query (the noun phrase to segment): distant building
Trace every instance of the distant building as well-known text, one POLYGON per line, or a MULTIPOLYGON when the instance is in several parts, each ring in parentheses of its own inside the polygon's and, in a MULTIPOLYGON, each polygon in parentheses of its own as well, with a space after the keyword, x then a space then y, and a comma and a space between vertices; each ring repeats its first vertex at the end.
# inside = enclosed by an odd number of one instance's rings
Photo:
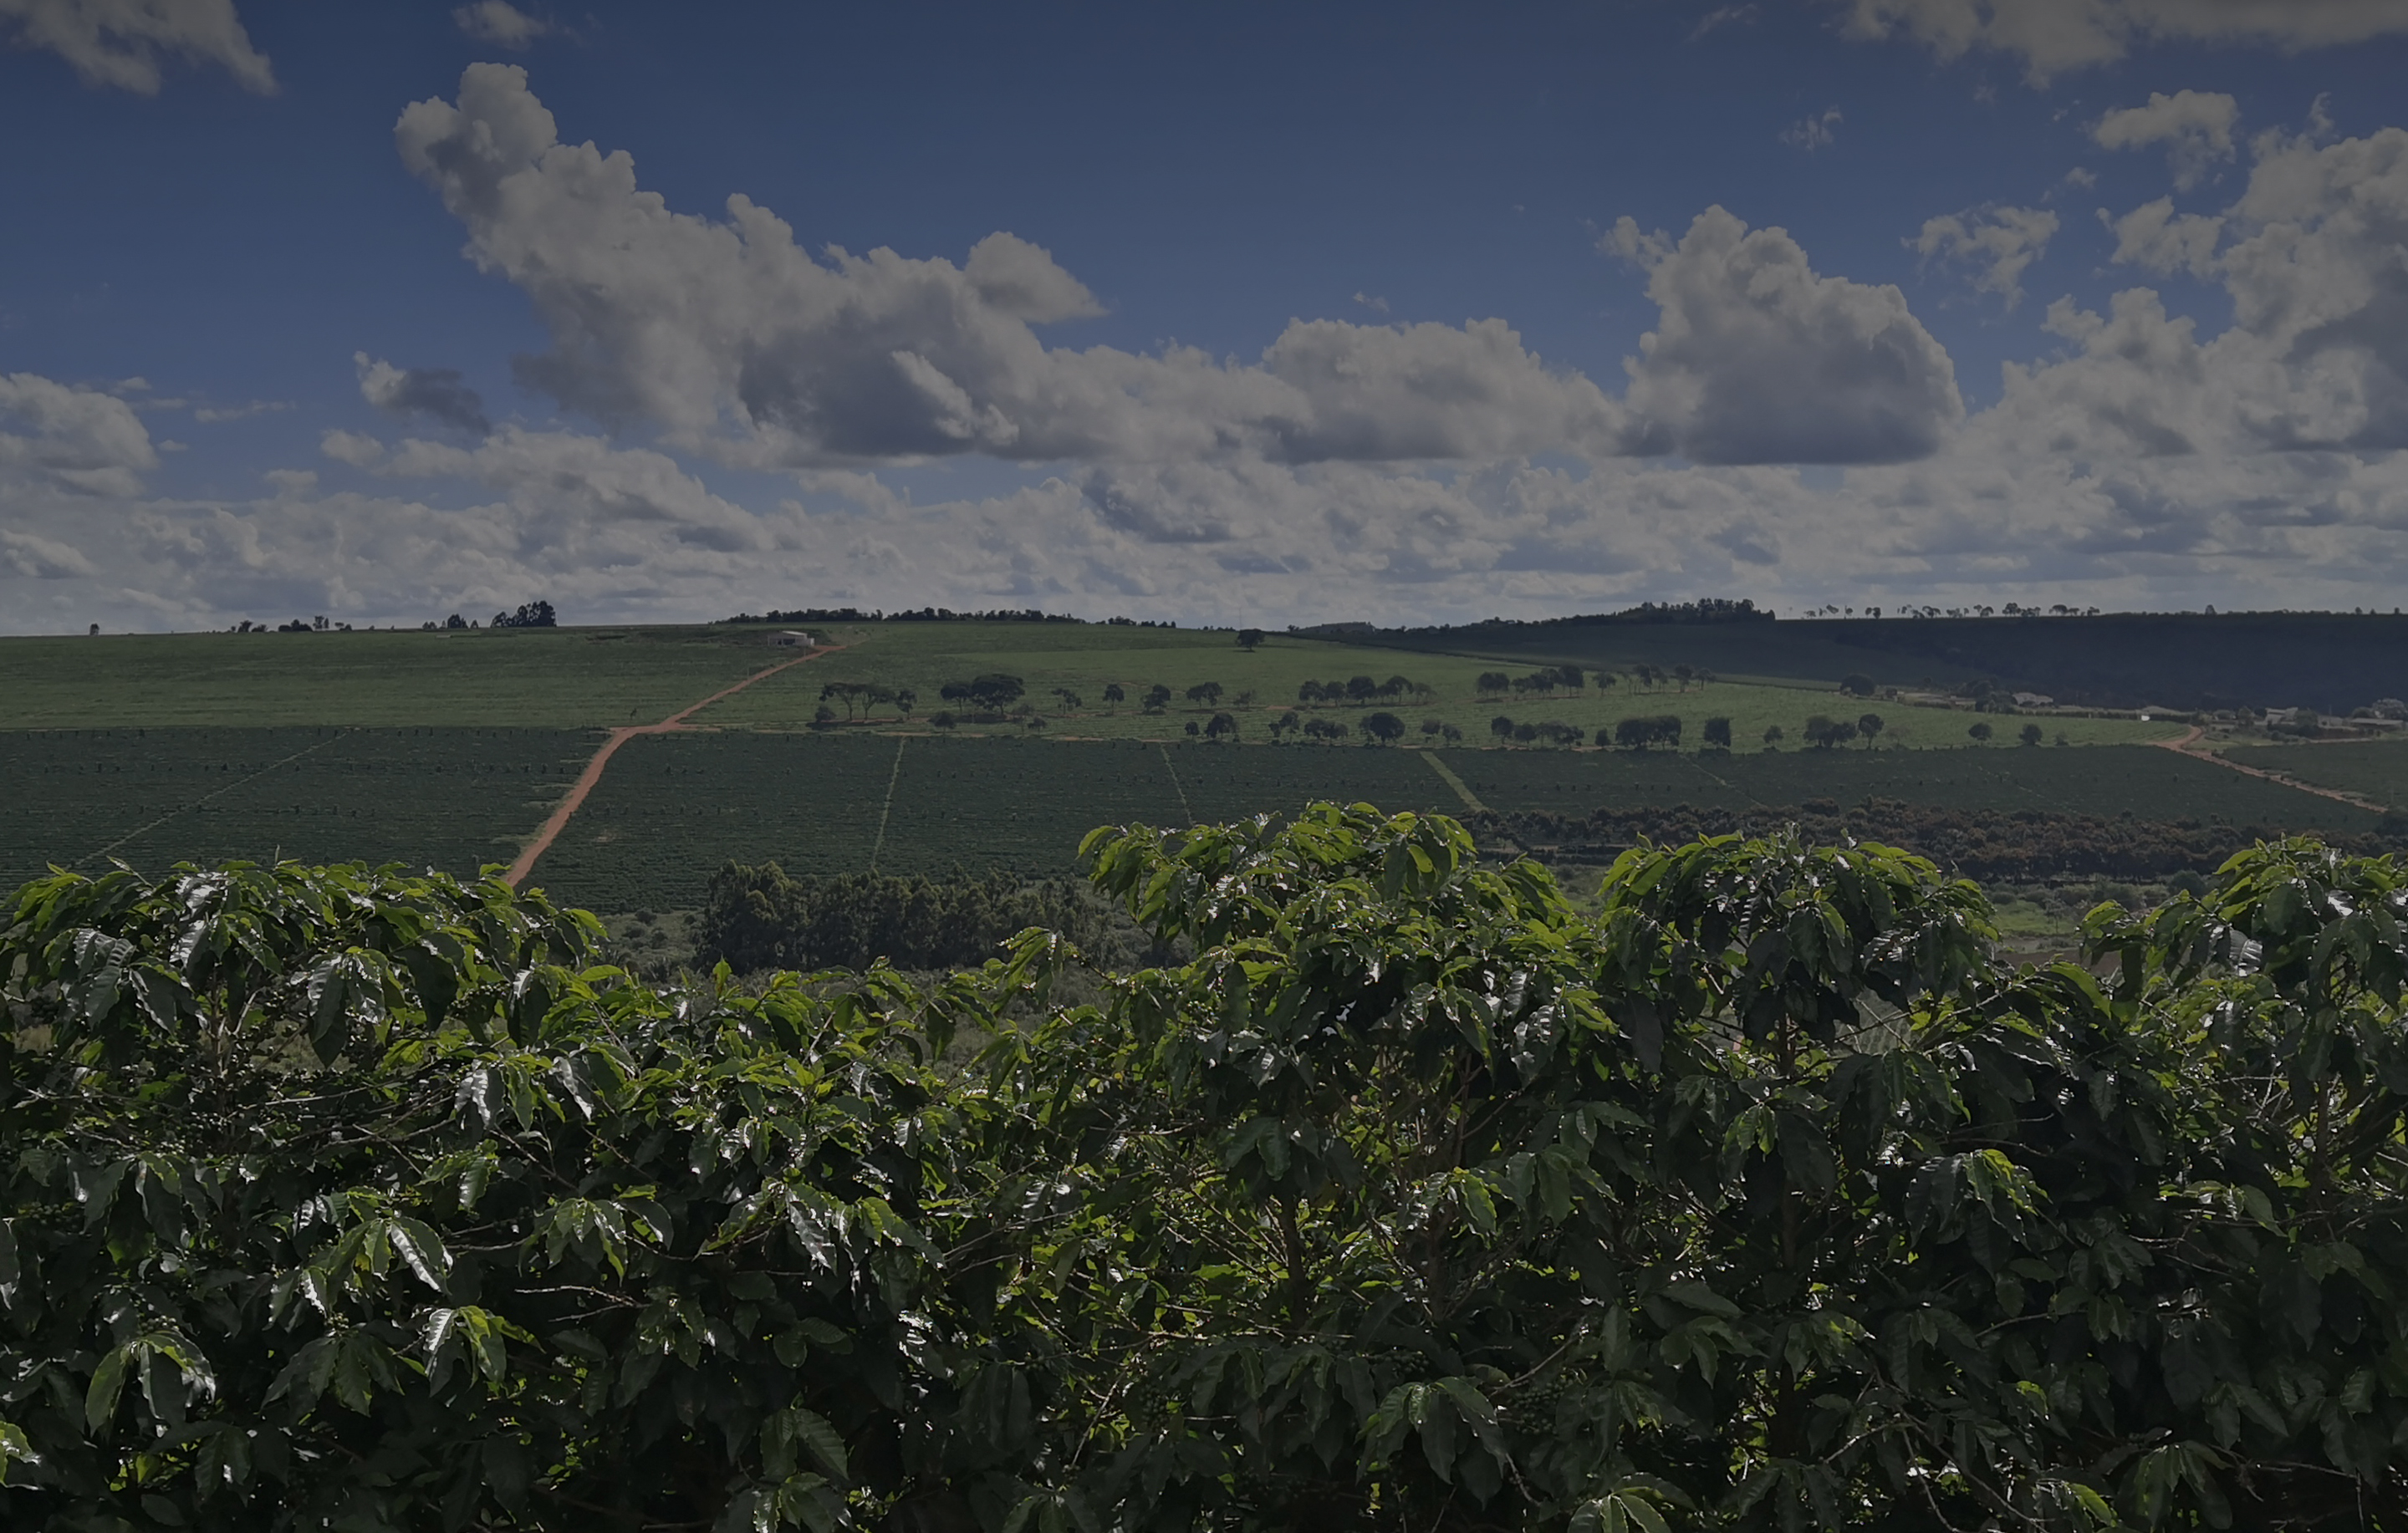
POLYGON ((801 631, 782 631, 773 636, 770 642, 777 647, 815 647, 815 640, 810 633, 801 631))
POLYGON ((2055 699, 2050 695, 2028 692, 2017 692, 2013 695, 2013 700, 2019 707, 2042 707, 2052 705, 2055 699))

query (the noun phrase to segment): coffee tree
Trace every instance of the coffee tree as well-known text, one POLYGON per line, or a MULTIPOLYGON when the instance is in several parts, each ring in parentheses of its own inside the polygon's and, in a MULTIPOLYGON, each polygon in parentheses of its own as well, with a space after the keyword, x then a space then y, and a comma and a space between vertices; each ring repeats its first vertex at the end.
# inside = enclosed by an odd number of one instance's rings
POLYGON ((2336 1529, 2408 1524, 2408 1330, 2393 1293, 2408 1271, 2404 890, 2395 866, 2299 841, 2259 846, 2154 913, 2093 912, 2089 964, 2000 970, 1979 891, 1887 847, 1726 837, 1627 853, 1584 910, 1535 865, 1484 866, 1453 821, 1318 805, 1292 821, 1096 832, 1083 855, 1169 963, 1127 973, 1039 928, 983 967, 916 989, 884 969, 654 988, 595 961, 595 924, 499 885, 294 867, 49 878, 21 894, 0 944, 6 1096, 0 1099, 0 1518, 12 1527, 1163 1529, 2336 1529))

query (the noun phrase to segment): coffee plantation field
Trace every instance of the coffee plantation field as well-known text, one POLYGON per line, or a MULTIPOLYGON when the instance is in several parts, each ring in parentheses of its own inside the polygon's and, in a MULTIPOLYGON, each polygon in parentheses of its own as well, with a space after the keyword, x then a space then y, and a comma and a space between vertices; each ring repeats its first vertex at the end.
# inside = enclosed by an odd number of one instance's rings
POLYGON ((1845 749, 1701 755, 1665 752, 1504 751, 1444 753, 1484 805, 1500 811, 1546 810, 1560 812, 1631 805, 1795 806, 1824 798, 1847 807, 1870 796, 1968 809, 2013 810, 2021 809, 2340 831, 2365 830, 2377 819, 2369 811, 2250 777, 2174 752, 2148 747, 2060 748, 1991 745, 1940 752, 1845 749))
POLYGON ((1374 801, 1388 809, 1461 809, 1460 801, 1417 752, 1354 747, 1344 750, 945 738, 724 733, 652 736, 630 740, 561 840, 539 862, 530 881, 568 901, 608 910, 692 907, 711 871, 726 861, 776 862, 794 874, 867 870, 928 874, 1000 869, 1038 876, 1070 872, 1080 839, 1100 824, 1175 824, 1294 809, 1316 798, 1374 801))
POLYGON ((0 798, 0 886, 12 887, 53 864, 91 872, 116 859, 154 874, 179 861, 272 860, 394 862, 471 875, 484 863, 508 862, 591 752, 595 737, 585 731, 425 729, 154 729, 0 732, 0 778, 11 790, 0 798))
POLYGON ((2238 747, 2227 753, 2236 764, 2280 772, 2307 783, 2358 794, 2378 804, 2408 810, 2408 739, 2385 739, 2372 741, 2238 747))
MULTIPOLYGON (((1882 798, 1985 809, 2042 809, 2344 832, 2373 824, 2372 812, 2140 744, 2176 727, 2128 719, 2041 718, 2049 745, 1968 744, 1973 722, 2011 736, 2023 721, 1846 695, 1813 677, 1742 681, 1622 677, 1607 688, 1483 695, 1480 673, 1519 665, 1273 633, 1248 651, 1229 632, 1021 623, 886 623, 813 628, 841 645, 710 705, 686 732, 630 738, 532 878, 565 899, 609 912, 691 907, 721 864, 776 860, 794 872, 1068 871, 1080 838, 1099 824, 1216 822, 1326 798, 1456 813, 1472 798, 1505 813, 1641 806, 1780 807, 1882 798), (1487 724, 1498 715, 1594 731, 1633 714, 1680 717, 1679 752, 1498 747, 1487 724), (996 671, 1019 677, 1035 717, 937 728, 945 684, 996 671), (814 728, 824 687, 849 681, 917 693, 914 710, 814 728), (1807 716, 1884 715, 1878 748, 1799 749, 1807 716), (1394 701, 1297 706, 1297 687, 1359 676, 1412 682, 1394 701), (1340 743, 1271 742, 1270 724, 1289 710, 1350 730, 1340 743), (1366 747, 1355 725, 1383 710, 1407 724, 1401 746, 1366 747), (1701 754, 1703 723, 1730 718, 1738 750, 1701 754), (1236 723, 1238 744, 1192 737, 1221 711, 1236 723), (1150 714, 1140 700, 1156 683, 1173 699, 1150 714), (1773 724, 1788 736, 1780 751, 1762 747, 1773 724)), ((0 641, 0 881, 14 884, 51 864, 93 868, 115 857, 144 870, 223 858, 391 861, 462 873, 512 860, 614 724, 655 723, 798 655, 770 625, 695 628, 171 636, 0 641)), ((2270 765, 2394 801, 2408 800, 2408 744, 2263 750, 2270 765)), ((1684 638, 1652 634, 1667 668, 1684 638)))

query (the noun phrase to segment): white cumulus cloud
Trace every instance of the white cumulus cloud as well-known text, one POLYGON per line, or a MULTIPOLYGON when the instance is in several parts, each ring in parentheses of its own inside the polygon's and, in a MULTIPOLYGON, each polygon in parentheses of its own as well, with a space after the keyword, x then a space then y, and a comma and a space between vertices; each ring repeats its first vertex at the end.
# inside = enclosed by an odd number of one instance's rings
POLYGON ((88 84, 119 88, 148 95, 160 90, 162 55, 222 66, 247 89, 264 94, 277 90, 270 61, 253 48, 231 0, 0 0, 0 32, 11 33, 18 45, 50 50, 64 59, 88 84))
POLYGON ((2153 93, 2146 106, 2109 111, 2092 128, 2091 136, 2100 147, 2114 150, 2165 144, 2178 191, 2194 187, 2215 163, 2235 159, 2234 129, 2238 120, 2238 102, 2229 94, 2185 90, 2172 93, 2153 93))
POLYGON ((2160 275, 2182 271, 2204 279, 2213 274, 2225 222, 2223 217, 2194 214, 2175 214, 2172 198, 2158 198, 2118 219, 2103 208, 2097 210, 2100 220, 2116 237, 2117 244, 2112 259, 2120 264, 2131 264, 2160 275))
POLYGON ((147 430, 133 408, 122 400, 101 391, 70 387, 33 373, 0 375, 0 474, 86 494, 129 495, 139 492, 143 475, 158 466, 155 451, 147 430))
POLYGON ((1678 244, 1624 219, 1603 243, 1649 269, 1648 294, 1663 310, 1656 328, 1642 337, 1627 397, 1641 446, 1676 451, 1704 463, 1872 463, 1913 459, 1935 451, 1964 411, 1949 356, 1912 313, 1896 285, 1869 285, 1814 273, 1803 250, 1782 229, 1755 230, 1718 206, 1698 216, 1678 244))
POLYGON ((559 30, 552 23, 530 15, 504 0, 480 0, 458 7, 452 12, 456 25, 472 39, 509 49, 524 49, 534 41, 559 30))
POLYGON ((363 398, 381 410, 404 418, 415 417, 481 437, 492 429, 480 395, 465 382, 461 374, 455 369, 399 368, 380 359, 372 359, 365 352, 354 352, 363 398))
POLYGON ((2043 209, 2007 207, 1983 208, 1928 219, 1911 245, 1922 257, 1967 264, 1974 266, 1973 287, 2000 295, 2009 310, 2018 306, 2024 294, 2020 280, 2025 270, 2042 256, 2060 224, 2057 213, 2043 209))
POLYGON ((1023 461, 1157 461, 1241 451, 1297 462, 1336 457, 1418 458, 1605 448, 1619 430, 1618 408, 1584 377, 1548 367, 1499 322, 1393 326, 1297 322, 1250 365, 1174 347, 1156 354, 1048 347, 1037 330, 1099 311, 1092 294, 1040 247, 1006 232, 978 241, 962 265, 881 250, 809 254, 785 222, 741 195, 730 198, 724 222, 676 212, 638 186, 630 156, 560 142, 554 122, 516 67, 479 64, 465 73, 456 104, 433 99, 409 107, 395 128, 402 158, 466 225, 472 258, 522 287, 552 331, 552 351, 521 365, 525 381, 609 423, 652 425, 677 445, 751 466, 794 467, 915 460, 973 451, 1023 461))

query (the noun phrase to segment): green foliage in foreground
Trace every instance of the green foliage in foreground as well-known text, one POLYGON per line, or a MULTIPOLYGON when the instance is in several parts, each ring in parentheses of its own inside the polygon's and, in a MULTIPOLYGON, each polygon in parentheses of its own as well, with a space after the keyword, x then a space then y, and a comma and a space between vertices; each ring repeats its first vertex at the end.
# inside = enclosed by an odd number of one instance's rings
POLYGON ((1625 856, 1584 917, 1533 866, 1482 870, 1453 822, 1320 806, 1294 824, 1097 832, 1086 848, 1096 883, 1193 962, 1106 980, 1103 1006, 1045 1009, 1072 944, 1032 931, 1007 960, 921 993, 885 972, 660 992, 591 962, 594 924, 498 887, 295 867, 44 881, 24 891, 0 949, 11 1024, 0 1114, 0 1450, 8 1527, 754 1527, 1646 1529, 2401 1526, 2407 1399, 2402 884, 2396 867, 2289 842, 2236 857, 2205 899, 2090 922, 2109 970, 1992 971, 1979 892, 1889 849, 1726 838, 1625 856), (926 1062, 965 1024, 998 1037, 968 1077, 926 1062))
POLYGON ((727 863, 710 878, 695 948, 703 963, 724 962, 741 973, 777 967, 867 969, 879 959, 902 969, 975 967, 1021 931, 1039 925, 1068 938, 1091 958, 1120 958, 1125 946, 1112 921, 1117 912, 1082 883, 1068 880, 1024 881, 998 873, 979 877, 961 872, 942 881, 918 876, 859 874, 792 878, 774 861, 759 865, 727 863))

